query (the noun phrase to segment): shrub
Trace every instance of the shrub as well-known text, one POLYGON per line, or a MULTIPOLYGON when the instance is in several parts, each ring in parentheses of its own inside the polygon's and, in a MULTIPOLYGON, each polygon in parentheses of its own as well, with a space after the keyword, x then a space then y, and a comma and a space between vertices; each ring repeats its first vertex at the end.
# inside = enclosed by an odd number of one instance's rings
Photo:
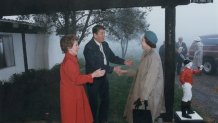
POLYGON ((39 120, 43 119, 48 115, 54 119, 58 119, 60 118, 59 113, 59 84, 60 78, 59 69, 59 65, 56 65, 55 67, 50 70, 29 70, 20 74, 16 74, 12 75, 9 82, 12 83, 10 87, 10 88, 7 89, 7 93, 4 94, 5 100, 4 98, 4 102, 8 102, 3 104, 4 110, 4 120, 5 122, 16 121, 39 120))

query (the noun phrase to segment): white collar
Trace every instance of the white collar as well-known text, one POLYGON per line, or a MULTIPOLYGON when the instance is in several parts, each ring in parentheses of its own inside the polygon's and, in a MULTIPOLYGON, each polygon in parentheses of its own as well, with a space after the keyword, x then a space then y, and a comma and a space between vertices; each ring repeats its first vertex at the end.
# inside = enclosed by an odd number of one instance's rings
POLYGON ((102 44, 100 43, 94 39, 95 43, 99 46, 102 44))

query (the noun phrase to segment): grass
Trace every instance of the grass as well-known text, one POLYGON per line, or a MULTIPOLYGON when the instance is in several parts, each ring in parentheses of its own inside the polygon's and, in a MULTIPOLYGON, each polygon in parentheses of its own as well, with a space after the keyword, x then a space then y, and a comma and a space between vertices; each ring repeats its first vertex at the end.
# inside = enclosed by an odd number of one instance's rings
POLYGON ((180 107, 181 102, 183 94, 182 90, 183 89, 177 86, 175 86, 174 97, 174 108, 173 106, 174 110, 173 108, 174 112, 177 111, 181 110, 180 107))
MULTIPOLYGON (((114 72, 113 74, 109 75, 108 79, 110 84, 110 102, 109 117, 109 121, 111 121, 114 123, 126 123, 125 119, 123 118, 123 114, 126 103, 130 88, 132 84, 133 78, 125 76, 120 76, 122 77, 117 76, 114 72)), ((176 111, 180 110, 180 105, 182 97, 182 89, 176 86, 175 85, 174 102, 174 111, 176 111)))
MULTIPOLYGON (((120 76, 116 75, 117 74, 113 72, 111 75, 110 73, 108 77, 109 83, 110 102, 109 115, 109 121, 111 121, 114 123, 126 123, 125 119, 123 117, 124 110, 129 92, 131 85, 132 85, 133 77, 124 76, 120 76)), ((175 86, 174 101, 174 108, 173 106, 174 111, 180 110, 180 105, 182 97, 182 89, 177 86, 175 86)), ((135 65, 129 70, 136 70, 137 66, 139 63, 140 62, 136 60, 134 61, 135 65)), ((121 67, 124 69, 128 69, 128 67, 124 66, 121 67)), ((84 66, 84 62, 80 62, 81 64, 79 65, 84 66)), ((113 63, 112 66, 114 65, 113 63)))
POLYGON ((132 83, 132 78, 125 76, 118 77, 115 73, 113 73, 107 78, 109 79, 110 87, 110 102, 109 117, 109 121, 111 121, 117 123, 126 123, 123 117, 123 114, 125 106, 129 92, 130 87, 132 83))

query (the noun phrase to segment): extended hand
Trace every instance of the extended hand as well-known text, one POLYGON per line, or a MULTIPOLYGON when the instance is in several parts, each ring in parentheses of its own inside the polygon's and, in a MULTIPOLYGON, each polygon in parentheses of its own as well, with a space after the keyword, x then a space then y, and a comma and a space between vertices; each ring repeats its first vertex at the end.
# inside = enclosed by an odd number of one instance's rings
POLYGON ((128 66, 132 66, 134 62, 132 60, 128 59, 129 60, 126 60, 125 59, 124 64, 128 66))
POLYGON ((92 76, 92 78, 98 77, 102 77, 105 73, 105 70, 104 70, 99 69, 95 71, 91 74, 92 76))
POLYGON ((114 71, 120 76, 124 74, 125 73, 127 73, 127 70, 122 70, 120 66, 116 66, 115 68, 114 66, 114 71))

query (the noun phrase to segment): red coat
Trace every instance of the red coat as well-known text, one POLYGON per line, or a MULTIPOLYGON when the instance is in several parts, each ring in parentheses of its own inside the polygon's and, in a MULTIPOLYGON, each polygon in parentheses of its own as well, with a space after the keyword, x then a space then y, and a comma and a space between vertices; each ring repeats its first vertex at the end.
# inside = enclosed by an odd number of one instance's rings
POLYGON ((89 103, 84 88, 84 84, 88 82, 91 83, 93 82, 91 75, 81 75, 77 57, 72 55, 68 53, 66 53, 63 61, 60 68, 60 74, 61 78, 60 83, 60 97, 61 117, 61 123, 92 123, 93 121, 92 113, 91 112, 89 103))
POLYGON ((191 84, 193 83, 193 74, 197 74, 201 72, 200 70, 193 70, 186 67, 185 67, 183 71, 181 72, 180 76, 179 80, 180 79, 181 84, 185 84, 183 83, 187 82, 191 84))

